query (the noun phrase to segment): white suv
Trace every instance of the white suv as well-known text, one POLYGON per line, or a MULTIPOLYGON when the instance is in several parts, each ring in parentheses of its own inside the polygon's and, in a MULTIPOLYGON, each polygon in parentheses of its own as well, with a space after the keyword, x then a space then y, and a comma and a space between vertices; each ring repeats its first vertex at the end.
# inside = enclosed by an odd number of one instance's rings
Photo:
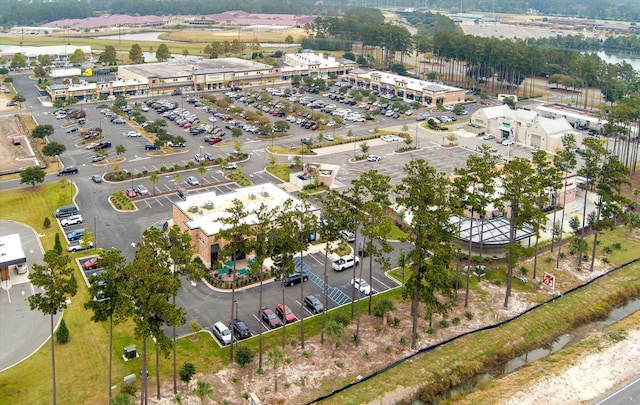
POLYGON ((359 258, 352 255, 346 255, 341 257, 337 260, 332 263, 332 269, 335 271, 342 271, 351 268, 355 265, 356 267, 359 263, 359 258))
POLYGON ((74 225, 78 224, 83 223, 83 217, 80 215, 74 215, 67 217, 60 220, 60 222, 61 226, 65 227, 70 225, 74 225))
POLYGON ((221 322, 216 322, 212 329, 213 333, 222 345, 225 346, 232 342, 232 338, 230 329, 226 325, 221 322))

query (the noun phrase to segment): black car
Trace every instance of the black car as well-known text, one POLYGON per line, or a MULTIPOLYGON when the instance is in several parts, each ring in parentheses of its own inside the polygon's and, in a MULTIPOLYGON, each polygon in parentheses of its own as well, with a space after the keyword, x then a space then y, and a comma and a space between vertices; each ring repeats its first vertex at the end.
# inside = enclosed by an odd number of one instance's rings
POLYGON ((78 172, 78 168, 69 166, 71 167, 65 167, 58 171, 57 176, 59 176, 71 174, 77 174, 78 172))
POLYGON ((291 286, 308 280, 308 275, 299 272, 295 272, 289 276, 283 278, 283 284, 286 286, 291 286))
POLYGON ((321 301, 316 297, 312 295, 311 295, 304 297, 304 306, 309 309, 312 313, 317 314, 323 312, 323 305, 321 301))
POLYGON ((250 337, 252 336, 250 331, 248 327, 245 322, 239 319, 234 319, 233 322, 233 332, 235 337, 239 340, 245 339, 250 337))
POLYGON ((160 148, 160 147, 152 143, 148 143, 146 144, 145 145, 145 150, 159 150, 160 148))
POLYGON ((189 194, 187 190, 182 188, 177 191, 178 195, 181 199, 186 200, 186 199, 189 194))

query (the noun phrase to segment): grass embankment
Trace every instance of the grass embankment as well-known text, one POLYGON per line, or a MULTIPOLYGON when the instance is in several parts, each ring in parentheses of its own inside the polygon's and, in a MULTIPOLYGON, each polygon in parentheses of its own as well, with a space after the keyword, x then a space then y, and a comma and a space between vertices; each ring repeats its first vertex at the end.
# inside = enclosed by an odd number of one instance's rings
POLYGON ((591 332, 586 338, 571 344, 559 351, 528 365, 508 375, 508 378, 502 378, 494 379, 484 384, 478 389, 455 399, 455 403, 459 405, 496 403, 509 398, 518 393, 531 388, 532 384, 543 379, 564 374, 578 363, 586 355, 600 352, 608 347, 628 338, 627 332, 640 329, 640 312, 636 312, 621 320, 611 325, 601 331, 591 332))
MULTIPOLYGON (((404 399, 408 404, 415 399, 428 400, 475 375, 542 345, 553 341, 556 337, 593 320, 602 319, 615 307, 640 294, 640 264, 636 263, 609 275, 578 291, 539 308, 502 327, 468 336, 412 359, 385 373, 334 396, 322 402, 324 404, 355 404, 366 403, 400 387, 421 387, 414 398, 404 399)), ((329 392, 351 381, 327 381, 323 388, 323 392, 329 392)))

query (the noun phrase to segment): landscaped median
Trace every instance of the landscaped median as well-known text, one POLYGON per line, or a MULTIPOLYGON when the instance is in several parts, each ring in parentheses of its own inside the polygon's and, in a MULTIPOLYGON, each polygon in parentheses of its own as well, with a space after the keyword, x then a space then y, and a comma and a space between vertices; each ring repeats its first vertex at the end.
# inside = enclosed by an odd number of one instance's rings
MULTIPOLYGON (((604 318, 612 309, 640 295, 640 263, 634 262, 608 274, 585 286, 538 307, 499 327, 467 335, 436 347, 412 358, 385 372, 342 391, 321 401, 322 404, 356 404, 372 402, 395 390, 398 395, 393 398, 409 404, 416 399, 427 401, 472 377, 531 350, 551 342, 559 336, 589 322, 604 318)), ((325 383, 323 391, 328 393, 341 388, 351 382, 331 380, 325 383)))

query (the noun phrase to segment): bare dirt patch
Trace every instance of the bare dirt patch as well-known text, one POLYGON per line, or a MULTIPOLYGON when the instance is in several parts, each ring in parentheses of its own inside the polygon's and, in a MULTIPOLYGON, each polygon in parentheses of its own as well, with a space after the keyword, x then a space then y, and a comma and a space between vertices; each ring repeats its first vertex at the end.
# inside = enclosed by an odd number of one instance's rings
POLYGON ((17 116, 0 117, 0 134, 2 134, 0 141, 0 174, 13 173, 18 172, 28 167, 41 165, 41 163, 37 157, 30 143, 31 140, 27 129, 21 122, 17 116), (16 136, 20 141, 20 145, 14 145, 13 140, 16 136))

